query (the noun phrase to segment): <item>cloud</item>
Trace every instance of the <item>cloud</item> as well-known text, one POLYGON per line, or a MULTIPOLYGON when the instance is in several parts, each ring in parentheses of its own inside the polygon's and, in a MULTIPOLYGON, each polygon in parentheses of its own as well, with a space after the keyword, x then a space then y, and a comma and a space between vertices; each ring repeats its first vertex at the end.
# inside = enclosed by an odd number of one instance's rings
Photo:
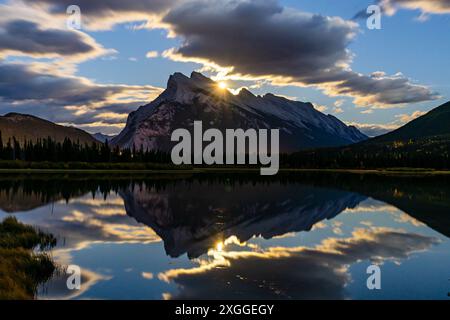
POLYGON ((72 275, 65 270, 58 272, 45 284, 45 286, 39 294, 39 299, 60 300, 66 300, 75 299, 85 294, 95 285, 102 281, 108 281, 112 279, 112 276, 103 275, 95 272, 88 269, 83 268, 81 273, 80 290, 70 290, 67 285, 68 278, 72 275))
POLYGON ((146 57, 150 59, 153 58, 157 58, 159 55, 160 54, 156 51, 149 51, 148 53, 147 51, 146 57))
POLYGON ((400 114, 395 116, 398 120, 399 123, 403 123, 404 124, 409 122, 413 120, 426 114, 428 112, 416 110, 418 111, 415 111, 410 114, 400 114))
MULTIPOLYGON (((423 21, 427 20, 429 14, 450 14, 450 0, 379 0, 374 3, 381 7, 381 12, 385 14, 390 16, 394 15, 397 11, 401 9, 410 10, 420 10, 421 14, 418 18, 419 21, 423 21)), ((358 12, 353 18, 354 20, 359 19, 366 19, 369 15, 365 9, 358 12)))
POLYGON ((368 124, 352 122, 347 123, 348 125, 352 125, 356 127, 365 134, 370 137, 374 137, 388 133, 417 118, 426 114, 428 112, 418 110, 408 114, 400 114, 395 116, 396 120, 392 122, 385 124, 368 124))
MULTIPOLYGON (((150 51, 146 56, 152 58, 161 56, 178 61, 192 61, 202 64, 204 69, 218 72, 223 77, 282 85, 312 86, 321 89, 331 96, 352 96, 356 105, 374 108, 387 108, 405 104, 437 99, 438 95, 425 86, 416 84, 400 73, 390 76, 378 71, 368 76, 351 70, 353 56, 348 47, 359 31, 357 23, 339 18, 306 13, 281 6, 277 0, 241 0, 237 1, 201 0, 182 1, 174 0, 160 0, 128 1, 114 0, 96 1, 82 0, 77 2, 81 9, 83 29, 111 29, 114 25, 126 22, 134 22, 148 28, 163 28, 169 31, 169 37, 178 37, 182 40, 181 45, 162 52, 150 51)), ((6 5, 0 5, 0 56, 23 55, 35 58, 60 58, 59 62, 53 61, 53 71, 37 70, 34 63, 25 73, 18 66, 18 74, 0 84, 0 92, 5 94, 0 100, 0 109, 11 109, 13 105, 19 109, 32 109, 33 105, 41 111, 44 104, 49 108, 48 116, 55 117, 51 112, 58 104, 66 109, 58 117, 57 121, 63 123, 78 123, 75 116, 88 115, 103 106, 112 105, 111 110, 102 110, 103 116, 112 115, 120 102, 128 106, 150 101, 153 93, 144 97, 143 92, 151 91, 148 86, 101 85, 73 75, 77 67, 69 61, 77 62, 110 53, 86 33, 65 29, 66 7, 74 3, 69 0, 26 0, 6 5), (118 95, 127 95, 127 99, 119 99, 118 95), (64 75, 59 74, 62 69, 67 69, 64 75), (132 94, 139 96, 133 100, 132 94)), ((116 115, 82 123, 86 127, 110 127, 108 133, 116 133, 119 124, 116 115)))
POLYGON ((163 53, 164 57, 177 61, 194 62, 202 64, 204 68, 220 72, 223 77, 239 80, 257 80, 266 79, 277 85, 315 86, 325 91, 328 95, 353 97, 356 104, 361 106, 390 107, 407 103, 412 103, 437 99, 438 95, 425 86, 415 84, 400 73, 390 76, 377 72, 370 75, 364 75, 351 70, 352 54, 347 48, 358 32, 358 24, 340 18, 309 14, 280 6, 276 0, 266 1, 251 0, 239 1, 210 1, 198 0, 184 3, 172 8, 162 20, 170 29, 170 35, 181 37, 184 43, 179 47, 167 50, 163 53))
POLYGON ((64 59, 65 64, 75 63, 113 53, 115 50, 106 49, 95 41, 92 37, 81 31, 68 29, 66 25, 66 20, 67 16, 58 18, 57 16, 50 14, 44 10, 40 10, 17 1, 6 4, 0 4, 0 58, 5 58, 11 56, 23 56, 36 58, 64 59))
POLYGON ((342 107, 342 106, 345 102, 345 100, 341 99, 340 99, 334 102, 334 104, 335 107, 342 107))
POLYGON ((391 15, 395 13, 398 9, 419 10, 423 13, 428 14, 450 14, 450 0, 388 0, 382 0, 378 3, 384 8, 384 11, 391 15))
MULTIPOLYGON (((425 86, 415 84, 401 74, 389 75, 379 72, 368 75, 358 73, 350 69, 353 56, 348 47, 359 31, 357 23, 339 18, 306 13, 281 6, 277 0, 243 0, 239 1, 199 0, 186 1, 166 0, 127 1, 111 0, 97 2, 83 0, 78 2, 82 13, 83 24, 90 28, 110 28, 115 24, 131 21, 143 21, 144 27, 168 29, 170 37, 179 37, 183 40, 181 46, 164 51, 161 56, 177 61, 201 63, 206 70, 219 72, 222 77, 255 81, 265 80, 275 85, 285 85, 312 86, 324 90, 329 96, 345 96, 352 97, 357 105, 383 108, 394 107, 399 105, 437 99, 438 95, 425 86)), ((68 0, 25 0, 33 8, 44 9, 57 16, 63 17, 67 6, 72 3, 68 0)), ((146 57, 153 58, 160 54, 151 50, 146 57)))
POLYGON ((297 11, 284 9, 275 1, 200 1, 190 1, 174 8, 162 20, 169 25, 173 34, 183 37, 184 41, 183 45, 172 53, 181 58, 209 61, 224 67, 234 68, 234 72, 254 77, 272 75, 319 78, 324 75, 332 77, 330 70, 335 71, 339 65, 346 65, 351 60, 351 54, 346 48, 356 33, 356 24, 340 19, 307 14, 297 11))
POLYGON ((319 111, 323 113, 327 111, 328 109, 328 107, 324 105, 314 105, 314 108, 319 111))
POLYGON ((144 279, 148 280, 152 280, 154 277, 153 273, 149 272, 142 272, 141 274, 144 279))
POLYGON ((334 114, 339 114, 344 112, 344 110, 342 108, 338 107, 334 107, 332 111, 334 114))
POLYGON ((341 299, 346 298, 345 287, 351 279, 348 271, 349 265, 365 260, 380 264, 386 261, 397 261, 408 258, 414 252, 426 250, 440 241, 436 238, 385 228, 372 228, 357 228, 349 238, 330 238, 323 241, 321 245, 314 248, 300 247, 289 248, 283 247, 274 247, 261 251, 210 252, 214 260, 201 262, 198 267, 187 269, 173 269, 159 274, 158 279, 177 284, 179 290, 177 295, 170 297, 176 299, 198 299, 206 296, 212 299, 242 299, 250 296, 256 299, 341 299), (263 267, 270 264, 270 268, 263 267))
POLYGON ((0 92, 1 100, 13 102, 36 100, 50 104, 67 105, 80 105, 106 101, 113 96, 122 99, 135 97, 135 94, 142 95, 142 91, 160 91, 156 88, 151 86, 106 85, 96 84, 85 78, 72 76, 62 76, 55 74, 47 73, 43 73, 29 64, 9 63, 0 63, 0 92))
MULTIPOLYGON (((87 28, 93 30, 99 30, 110 29, 116 24, 135 21, 144 21, 144 25, 151 22, 157 24, 160 16, 173 5, 179 1, 179 0, 106 0, 99 1, 85 0, 77 0, 76 5, 80 6, 82 17, 82 24, 83 28, 87 28)), ((55 15, 66 17, 66 11, 67 7, 74 4, 73 0, 22 0, 27 4, 33 7, 41 10, 43 9, 48 11, 55 15)))
POLYGON ((19 55, 24 55, 39 58, 43 57, 50 58, 64 57, 73 60, 85 60, 89 58, 93 58, 110 52, 95 42, 95 40, 82 32, 57 29, 44 29, 35 22, 23 20, 12 20, 0 25, 0 56, 19 55))
POLYGON ((139 106, 155 98, 162 90, 152 86, 137 86, 109 84, 105 85, 95 83, 86 78, 61 74, 52 70, 41 69, 39 65, 15 63, 0 63, 0 111, 4 113, 11 112, 30 113, 58 123, 75 124, 79 127, 96 129, 109 126, 108 133, 117 133, 123 127, 125 120, 124 113, 129 113, 139 106))
POLYGON ((431 91, 428 87, 411 83, 409 79, 404 76, 400 73, 390 76, 378 72, 374 73, 369 76, 353 72, 348 72, 346 78, 341 82, 330 85, 325 84, 325 91, 331 95, 346 95, 354 98, 354 103, 360 106, 370 106, 373 108, 389 108, 393 106, 432 100, 438 99, 440 95, 431 91))
POLYGON ((52 230, 56 234, 65 236, 64 246, 56 248, 59 252, 62 250, 70 251, 85 247, 93 243, 102 243, 104 242, 115 243, 157 242, 161 240, 149 227, 142 225, 128 217, 123 206, 123 202, 120 197, 113 195, 106 196, 106 201, 101 194, 97 193, 94 200, 91 192, 79 197, 71 199, 69 203, 64 200, 54 203, 54 212, 58 212, 58 220, 47 216, 48 211, 50 204, 35 209, 28 214, 24 214, 20 217, 33 224, 38 220, 41 227, 52 230))

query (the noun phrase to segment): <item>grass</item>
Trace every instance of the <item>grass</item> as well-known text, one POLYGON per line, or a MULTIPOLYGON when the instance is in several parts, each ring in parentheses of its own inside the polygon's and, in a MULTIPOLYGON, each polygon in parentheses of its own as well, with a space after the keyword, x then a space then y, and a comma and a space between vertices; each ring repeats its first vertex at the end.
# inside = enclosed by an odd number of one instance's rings
POLYGON ((39 286, 49 280, 55 271, 56 267, 50 256, 44 251, 56 246, 56 239, 50 234, 44 233, 30 226, 21 223, 14 217, 7 217, 0 225, 0 300, 14 300, 33 299, 39 286), (39 248, 39 252, 34 250, 39 248))
MULTIPOLYGON (((169 163, 165 164, 159 163, 98 163, 76 162, 38 162, 14 161, 4 161, 0 160, 0 174, 5 173, 81 173, 93 174, 106 173, 128 174, 130 175, 147 173, 151 174, 206 173, 219 173, 228 172, 232 173, 249 172, 255 172, 260 170, 260 166, 256 165, 252 166, 233 166, 219 165, 206 167, 196 166, 177 166, 169 163)), ((450 174, 450 170, 437 170, 430 168, 410 168, 406 167, 390 168, 366 169, 338 169, 316 168, 307 169, 285 168, 281 167, 279 172, 334 172, 391 174, 395 173, 402 174, 431 174, 435 175, 450 174)))
POLYGON ((178 166, 168 163, 132 163, 100 163, 78 162, 50 162, 46 161, 42 162, 31 162, 18 160, 10 161, 0 160, 0 168, 4 170, 16 169, 25 170, 33 169, 46 170, 166 170, 164 169, 175 170, 190 168, 190 166, 178 166))

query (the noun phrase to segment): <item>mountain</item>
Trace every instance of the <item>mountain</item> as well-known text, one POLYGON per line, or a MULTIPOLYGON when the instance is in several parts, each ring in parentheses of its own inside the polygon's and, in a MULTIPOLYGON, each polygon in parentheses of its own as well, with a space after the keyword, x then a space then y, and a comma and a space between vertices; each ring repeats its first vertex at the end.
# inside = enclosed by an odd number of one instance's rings
POLYGON ((242 243, 259 236, 265 239, 269 239, 294 232, 309 231, 319 222, 332 219, 348 208, 354 208, 367 198, 357 193, 317 187, 299 181, 291 183, 282 183, 275 181, 260 183, 249 181, 230 184, 214 183, 207 181, 180 182, 165 186, 163 193, 153 188, 137 188, 132 185, 118 192, 123 199, 127 215, 139 222, 152 228, 163 241, 166 252, 170 257, 178 257, 186 253, 189 258, 197 258, 215 246, 219 238, 224 239, 234 236, 242 243))
POLYGON ((284 165, 300 168, 349 168, 356 169, 401 168, 425 168, 446 170, 450 169, 450 113, 450 102, 447 102, 392 132, 358 143, 348 146, 324 149, 304 150, 291 155, 284 165))
POLYGON ((199 120, 203 121, 203 129, 216 128, 221 130, 241 128, 245 130, 250 128, 259 129, 280 129, 280 150, 285 153, 307 148, 340 146, 347 145, 365 140, 367 137, 354 127, 349 127, 332 115, 325 115, 315 109, 312 104, 293 101, 270 94, 262 96, 256 96, 246 89, 242 89, 239 94, 234 95, 225 89, 220 89, 217 83, 199 73, 193 72, 190 78, 180 73, 176 73, 170 77, 166 89, 157 99, 133 112, 128 117, 126 126, 120 134, 112 140, 112 144, 124 147, 141 146, 145 149, 154 150, 170 151, 174 144, 170 140, 171 134, 175 129, 182 128, 192 131, 194 121, 199 120))
POLYGON ((99 133, 92 134, 92 137, 98 141, 104 143, 107 141, 105 140, 111 141, 116 136, 112 135, 106 135, 99 132, 99 133))
POLYGON ((396 130, 386 134, 367 141, 367 143, 378 143, 398 141, 404 141, 412 139, 422 139, 428 137, 444 136, 449 135, 450 139, 450 102, 448 102, 432 110, 426 114, 410 122, 396 130))
POLYGON ((63 142, 65 138, 69 138, 73 141, 78 141, 81 143, 90 143, 97 142, 90 134, 80 129, 58 125, 49 121, 33 116, 25 114, 13 113, 9 113, 3 116, 0 116, 0 129, 2 136, 3 143, 6 143, 10 138, 15 137, 21 143, 25 140, 36 140, 50 137, 57 142, 63 142))

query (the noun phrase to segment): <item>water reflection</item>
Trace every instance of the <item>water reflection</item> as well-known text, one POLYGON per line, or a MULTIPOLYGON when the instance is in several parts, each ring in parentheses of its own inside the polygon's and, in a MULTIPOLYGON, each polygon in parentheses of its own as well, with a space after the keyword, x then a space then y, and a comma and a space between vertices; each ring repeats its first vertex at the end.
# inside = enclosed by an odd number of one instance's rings
POLYGON ((325 174, 296 174, 269 178, 240 175, 236 177, 200 175, 177 177, 120 177, 116 179, 76 177, 20 177, 0 179, 0 218, 12 213, 22 221, 53 233, 58 239, 58 245, 53 254, 61 265, 78 264, 83 268, 83 289, 77 292, 67 291, 64 277, 57 277, 43 288, 40 298, 98 298, 177 299, 228 298, 277 299, 414 298, 447 298, 446 280, 450 269, 449 216, 450 183, 447 177, 391 177, 325 174), (365 286, 366 276, 364 267, 372 263, 383 265, 384 276, 392 285, 383 286, 382 292, 369 292, 365 286), (417 284, 407 279, 418 281, 419 274, 426 283, 417 284))
POLYGON ((317 223, 323 220, 332 219, 344 210, 355 207, 367 198, 355 193, 315 187, 299 183, 282 184, 278 182, 267 184, 254 184, 250 182, 243 182, 230 187, 225 184, 180 181, 177 185, 169 186, 162 191, 151 188, 129 188, 119 193, 124 200, 127 213, 138 221, 152 228, 163 240, 167 253, 174 258, 186 253, 192 259, 205 253, 219 241, 235 235, 243 243, 256 235, 267 239, 293 232, 308 231, 317 223))
POLYGON ((344 289, 350 280, 348 266, 362 260, 369 260, 373 263, 382 264, 387 260, 398 261, 408 258, 412 253, 428 249, 439 241, 435 238, 408 233, 386 228, 357 228, 350 237, 341 239, 337 238, 328 238, 319 245, 313 248, 303 247, 272 247, 265 250, 254 250, 250 249, 237 251, 213 251, 209 253, 211 260, 202 261, 199 267, 184 269, 172 269, 159 275, 160 279, 166 281, 174 281, 178 284, 180 291, 174 296, 165 296, 170 298, 183 299, 200 299, 207 297, 214 299, 244 299, 250 297, 257 299, 341 299, 346 298, 344 289))

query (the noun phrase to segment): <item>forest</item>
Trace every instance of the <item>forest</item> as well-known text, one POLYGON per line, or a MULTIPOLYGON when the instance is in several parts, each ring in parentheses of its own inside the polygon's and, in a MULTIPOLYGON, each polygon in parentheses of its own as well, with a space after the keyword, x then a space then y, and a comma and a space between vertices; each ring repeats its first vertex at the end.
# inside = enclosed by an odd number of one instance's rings
POLYGON ((6 161, 14 161, 18 160, 30 162, 77 162, 100 163, 128 163, 133 162, 170 163, 170 155, 164 152, 143 150, 143 148, 120 149, 119 147, 111 147, 108 142, 102 143, 82 144, 78 141, 71 141, 68 137, 62 142, 57 142, 50 137, 45 139, 27 140, 21 143, 14 137, 10 138, 4 144, 0 130, 0 159, 6 161))
MULTIPOLYGON (((450 170, 450 140, 448 136, 437 136, 403 141, 376 143, 362 143, 344 147, 303 150, 293 154, 280 154, 280 169, 370 169, 393 168, 421 168, 443 170, 450 170)), ((56 142, 50 137, 34 141, 30 140, 20 143, 14 136, 4 143, 0 130, 0 163, 3 168, 15 168, 34 167, 30 164, 45 163, 53 164, 72 163, 76 168, 84 169, 90 166, 100 169, 145 169, 186 168, 192 166, 176 166, 172 164, 170 153, 133 147, 124 149, 117 146, 111 146, 108 142, 102 143, 82 144, 67 138, 62 142, 56 142), (86 167, 80 167, 79 163, 85 163, 86 167)), ((234 165, 231 167, 255 167, 250 165, 234 165)), ((207 167, 230 167, 221 165, 207 167)), ((206 167, 205 163, 195 167, 206 167)), ((43 167, 38 164, 36 168, 43 167)))

